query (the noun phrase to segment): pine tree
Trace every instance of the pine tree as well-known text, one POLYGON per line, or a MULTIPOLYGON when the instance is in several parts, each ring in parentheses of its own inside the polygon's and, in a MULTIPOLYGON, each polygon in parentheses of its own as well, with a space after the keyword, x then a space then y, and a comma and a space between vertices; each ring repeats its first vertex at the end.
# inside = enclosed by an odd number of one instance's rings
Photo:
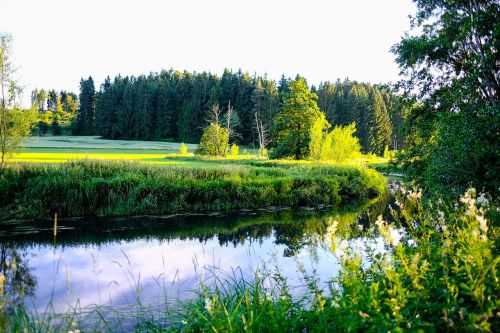
POLYGON ((73 128, 73 135, 91 135, 95 134, 95 91, 94 82, 91 76, 87 80, 81 79, 80 84, 80 90, 79 99, 80 103, 77 115, 75 124, 73 128))
POLYGON ((369 140, 368 145, 371 152, 381 155, 386 145, 390 144, 392 132, 392 127, 387 109, 384 103, 382 96, 378 90, 373 89, 370 95, 370 115, 368 120, 369 128, 369 140))
POLYGON ((310 92, 303 77, 290 82, 289 92, 285 95, 282 107, 275 120, 274 129, 274 135, 276 146, 274 153, 275 157, 292 157, 296 159, 302 159, 309 156, 310 130, 314 122, 323 115, 319 109, 316 102, 318 96, 310 92))

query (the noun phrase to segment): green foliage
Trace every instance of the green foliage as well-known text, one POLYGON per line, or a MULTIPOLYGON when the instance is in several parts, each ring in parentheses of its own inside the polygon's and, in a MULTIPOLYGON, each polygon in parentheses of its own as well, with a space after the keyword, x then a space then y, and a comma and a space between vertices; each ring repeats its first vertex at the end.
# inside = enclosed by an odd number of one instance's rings
POLYGON ((297 332, 303 330, 303 318, 297 315, 303 310, 293 301, 285 279, 278 273, 273 276, 269 275, 264 275, 258 270, 254 277, 247 281, 238 276, 231 277, 227 279, 217 279, 215 284, 210 286, 201 285, 197 298, 193 301, 183 303, 181 309, 178 311, 179 315, 172 326, 171 332, 202 332, 206 331, 239 332, 297 332))
POLYGON ((387 159, 391 159, 390 158, 389 148, 387 144, 384 149, 383 157, 387 159))
POLYGON ((405 36, 393 49, 402 72, 406 76, 399 84, 405 91, 408 98, 420 101, 418 105, 413 106, 404 127, 408 142, 407 148, 398 155, 405 172, 418 184, 441 196, 456 197, 472 184, 478 188, 484 188, 494 195, 498 195, 500 187, 498 139, 500 110, 500 87, 498 77, 499 41, 500 21, 499 17, 500 5, 499 1, 442 1, 416 0, 417 12, 413 19, 416 34, 405 36))
POLYGON ((30 134, 32 128, 36 118, 36 113, 32 110, 23 110, 16 108, 11 109, 0 109, 0 164, 0 168, 4 167, 4 163, 19 149, 23 139, 30 134))
POLYGON ((44 89, 34 89, 31 94, 32 109, 36 110, 38 118, 37 123, 31 134, 42 136, 46 134, 50 128, 53 135, 62 135, 62 126, 69 125, 76 115, 76 112, 78 108, 77 96, 73 93, 69 93, 64 90, 58 93, 54 90, 50 90, 48 95, 44 89))
POLYGON ((355 136, 356 128, 354 123, 346 126, 335 126, 333 130, 326 135, 324 146, 323 159, 332 160, 338 163, 343 163, 348 159, 360 154, 360 145, 358 140, 355 136))
POLYGON ((309 156, 310 159, 317 161, 324 160, 325 158, 325 152, 330 148, 327 141, 325 145, 325 138, 327 135, 326 130, 331 127, 323 113, 321 116, 315 120, 310 130, 309 156))
POLYGON ((186 144, 182 143, 181 144, 179 147, 179 154, 184 156, 187 155, 188 155, 188 148, 186 144))
MULTIPOLYGON (((106 138, 152 140, 170 138, 174 140, 193 143, 199 142, 204 131, 200 126, 206 119, 211 106, 215 104, 224 106, 223 118, 229 104, 234 108, 231 121, 232 129, 240 135, 243 143, 250 144, 257 138, 253 130, 254 114, 258 109, 265 123, 269 128, 278 108, 278 98, 275 82, 262 77, 254 77, 241 71, 233 72, 229 70, 218 76, 207 72, 197 73, 185 71, 164 70, 160 73, 154 73, 139 76, 107 78, 96 96, 96 119, 97 133, 106 138)), ((224 118, 220 121, 226 125, 224 118)))
POLYGON ((4 167, 6 160, 18 149, 23 138, 29 135, 36 118, 32 110, 21 110, 18 106, 17 100, 22 90, 17 84, 15 76, 16 69, 12 61, 12 37, 7 34, 0 33, 0 169, 4 167))
POLYGON ((239 146, 233 143, 231 146, 230 151, 230 155, 233 156, 238 156, 239 154, 239 146))
MULTIPOLYGON (((498 300, 499 290, 497 267, 500 261, 494 250, 499 231, 488 228, 486 217, 489 209, 479 206, 472 191, 467 193, 460 201, 465 204, 456 209, 441 205, 432 210, 425 211, 419 200, 421 192, 405 192, 398 197, 398 204, 403 207, 403 214, 407 218, 400 220, 408 226, 403 236, 392 226, 381 220, 377 222, 378 230, 390 252, 382 256, 375 252, 368 258, 362 258, 348 247, 340 253, 341 275, 333 281, 340 286, 332 295, 334 307, 325 314, 329 321, 337 323, 340 331, 363 331, 367 330, 386 331, 478 331, 493 331, 498 325, 498 300)), ((334 244, 341 240, 334 237, 334 244)))
POLYGON ((289 91, 284 97, 283 104, 275 120, 274 127, 274 142, 277 146, 273 151, 274 157, 292 157, 295 159, 303 159, 309 156, 310 132, 312 126, 318 118, 324 117, 318 107, 316 101, 318 96, 310 92, 304 78, 300 78, 290 82, 289 91))
POLYGON ((227 130, 219 125, 214 124, 210 124, 204 131, 199 145, 194 154, 200 155, 221 156, 226 156, 226 147, 228 138, 228 134, 227 130))
POLYGON ((389 115, 380 92, 374 89, 369 96, 370 105, 369 108, 369 114, 366 126, 371 129, 368 134, 368 143, 369 151, 381 156, 385 146, 389 144, 392 136, 392 126, 389 115))
POLYGON ((325 204, 335 205, 363 201, 383 193, 386 185, 383 177, 372 170, 359 169, 352 167, 312 167, 296 165, 268 165, 264 162, 253 165, 223 165, 205 168, 192 166, 163 168, 132 164, 90 161, 83 161, 57 165, 8 165, 0 176, 0 218, 42 218, 50 216, 55 212, 60 216, 96 216, 151 215, 190 212, 230 211, 245 208, 258 208, 282 205, 292 207, 325 204))

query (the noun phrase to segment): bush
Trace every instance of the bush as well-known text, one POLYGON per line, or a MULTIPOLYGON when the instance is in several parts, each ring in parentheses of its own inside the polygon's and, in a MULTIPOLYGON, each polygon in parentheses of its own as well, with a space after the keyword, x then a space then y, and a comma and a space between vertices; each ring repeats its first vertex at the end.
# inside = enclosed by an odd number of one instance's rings
POLYGON ((336 126, 331 133, 327 134, 331 137, 331 147, 328 149, 326 149, 327 159, 337 161, 335 162, 341 163, 345 161, 354 155, 359 154, 361 147, 358 139, 353 135, 356 131, 356 127, 355 122, 351 124, 346 126, 336 126))
POLYGON ((239 154, 239 146, 233 143, 231 146, 230 151, 230 155, 233 156, 238 156, 239 154))
POLYGON ((184 156, 187 155, 188 155, 188 148, 186 144, 182 143, 181 144, 179 148, 179 154, 184 156))
POLYGON ((228 139, 228 133, 226 129, 216 124, 212 124, 205 129, 201 138, 200 143, 197 149, 196 148, 195 154, 201 155, 220 156, 226 156, 226 151, 228 139))

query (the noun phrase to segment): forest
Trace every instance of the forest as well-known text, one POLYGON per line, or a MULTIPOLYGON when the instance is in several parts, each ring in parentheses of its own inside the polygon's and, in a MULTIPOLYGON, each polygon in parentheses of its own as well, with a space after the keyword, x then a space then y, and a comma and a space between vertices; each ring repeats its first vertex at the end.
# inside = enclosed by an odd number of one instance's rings
MULTIPOLYGON (((64 110, 75 115, 71 131, 75 135, 98 135, 108 139, 153 140, 166 140, 190 143, 198 143, 208 122, 210 108, 215 104, 220 105, 224 114, 229 104, 234 110, 232 120, 239 144, 253 146, 257 144, 257 132, 255 126, 255 113, 270 131, 272 145, 272 130, 275 118, 282 105, 284 96, 288 91, 291 79, 283 76, 278 83, 264 76, 252 76, 240 70, 236 72, 226 69, 221 76, 209 73, 182 72, 171 69, 147 75, 133 76, 117 76, 112 80, 108 76, 97 92, 92 77, 80 80, 79 105, 78 111, 66 107, 66 92, 61 92, 59 96, 64 110)), ((356 124, 356 135, 359 139, 364 152, 381 154, 386 146, 392 149, 402 148, 403 142, 400 130, 407 107, 402 102, 402 97, 392 92, 388 85, 375 85, 346 80, 322 83, 317 87, 311 85, 310 90, 317 95, 317 104, 332 125, 341 125, 356 124)), ((33 100, 42 116, 49 111, 55 112, 58 97, 51 89, 46 97, 37 91, 33 91, 33 100)), ((72 101, 76 97, 71 95, 72 101)))

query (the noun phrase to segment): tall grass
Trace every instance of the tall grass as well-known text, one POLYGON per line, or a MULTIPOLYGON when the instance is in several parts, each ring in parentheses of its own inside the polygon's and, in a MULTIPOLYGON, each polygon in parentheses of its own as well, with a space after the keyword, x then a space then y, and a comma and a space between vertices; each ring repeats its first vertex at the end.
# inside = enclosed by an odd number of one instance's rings
POLYGON ((50 217, 57 213, 59 217, 72 216, 113 216, 156 215, 186 212, 230 211, 245 208, 251 209, 272 206, 290 206, 337 205, 345 203, 358 202, 375 197, 385 190, 385 179, 374 171, 352 167, 276 166, 240 165, 224 165, 209 168, 176 166, 161 168, 123 162, 80 161, 59 165, 10 165, 0 173, 0 218, 41 218, 50 217))

